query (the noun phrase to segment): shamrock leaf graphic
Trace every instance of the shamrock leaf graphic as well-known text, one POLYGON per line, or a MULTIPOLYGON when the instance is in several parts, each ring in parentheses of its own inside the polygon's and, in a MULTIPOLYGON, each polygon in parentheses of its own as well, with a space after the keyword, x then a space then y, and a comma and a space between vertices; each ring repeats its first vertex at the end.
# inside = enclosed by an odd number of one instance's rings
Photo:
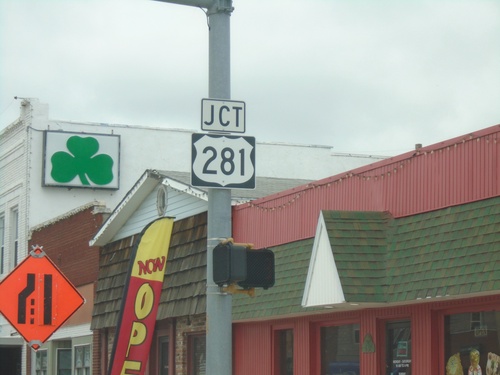
POLYGON ((113 179, 113 173, 112 168, 113 164, 113 160, 109 155, 105 154, 96 155, 99 149, 99 143, 95 138, 87 137, 72 136, 68 140, 66 144, 69 153, 61 151, 54 153, 51 158, 52 168, 51 175, 54 180, 61 183, 66 183, 72 181, 77 175, 83 185, 90 185, 89 178, 94 184, 103 185, 110 183, 113 179))

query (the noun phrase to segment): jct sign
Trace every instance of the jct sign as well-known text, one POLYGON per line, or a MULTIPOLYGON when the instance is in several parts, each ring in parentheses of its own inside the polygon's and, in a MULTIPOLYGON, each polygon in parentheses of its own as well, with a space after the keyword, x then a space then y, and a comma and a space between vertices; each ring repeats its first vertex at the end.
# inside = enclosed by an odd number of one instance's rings
POLYGON ((84 299, 76 289, 46 255, 41 246, 35 246, 27 258, 16 267, 0 284, 0 311, 10 323, 28 343, 35 351, 84 303, 84 299))
POLYGON ((202 118, 201 129, 207 131, 241 133, 245 133, 245 102, 239 101, 224 100, 202 99, 202 118))

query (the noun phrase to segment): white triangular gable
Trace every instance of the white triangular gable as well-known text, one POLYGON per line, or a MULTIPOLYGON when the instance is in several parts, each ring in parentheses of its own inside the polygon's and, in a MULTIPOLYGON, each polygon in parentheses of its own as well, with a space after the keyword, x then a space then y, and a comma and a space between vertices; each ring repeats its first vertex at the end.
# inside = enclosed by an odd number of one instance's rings
POLYGON ((158 201, 158 189, 163 185, 166 193, 165 200, 165 211, 162 216, 174 217, 179 220, 208 210, 207 196, 206 192, 171 178, 155 170, 146 170, 145 172, 114 210, 93 239, 88 243, 92 246, 103 246, 108 243, 140 233, 147 224, 159 217, 157 205, 158 201))
POLYGON ((310 262, 302 302, 302 307, 310 307, 327 306, 346 302, 338 273, 326 226, 322 212, 321 211, 319 218, 310 262))
POLYGON ((208 211, 207 194, 200 190, 173 180, 167 177, 162 180, 149 194, 143 197, 141 202, 123 225, 118 230, 110 242, 113 242, 141 232, 144 227, 154 220, 160 217, 157 206, 158 196, 158 190, 163 186, 165 194, 165 211, 162 216, 169 217, 173 217, 176 221, 208 211))

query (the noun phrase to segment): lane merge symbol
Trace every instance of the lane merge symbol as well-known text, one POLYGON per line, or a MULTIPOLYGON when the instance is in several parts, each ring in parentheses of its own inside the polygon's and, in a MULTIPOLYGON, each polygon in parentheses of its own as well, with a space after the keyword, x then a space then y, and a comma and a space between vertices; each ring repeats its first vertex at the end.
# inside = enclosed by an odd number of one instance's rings
POLYGON ((0 311, 9 322, 35 351, 79 308, 84 304, 84 298, 48 257, 41 246, 36 245, 28 256, 5 278, 0 283, 0 311))

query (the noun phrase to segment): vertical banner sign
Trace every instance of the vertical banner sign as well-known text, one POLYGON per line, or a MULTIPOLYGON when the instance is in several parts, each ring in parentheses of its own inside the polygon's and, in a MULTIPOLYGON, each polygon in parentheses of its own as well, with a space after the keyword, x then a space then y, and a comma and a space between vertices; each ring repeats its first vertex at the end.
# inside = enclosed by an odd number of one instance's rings
POLYGON ((167 261, 168 253, 173 226, 173 218, 161 218, 145 226, 131 254, 128 276, 124 289, 122 304, 114 341, 113 349, 110 360, 108 375, 141 375, 145 372, 155 325, 158 308, 167 261))

